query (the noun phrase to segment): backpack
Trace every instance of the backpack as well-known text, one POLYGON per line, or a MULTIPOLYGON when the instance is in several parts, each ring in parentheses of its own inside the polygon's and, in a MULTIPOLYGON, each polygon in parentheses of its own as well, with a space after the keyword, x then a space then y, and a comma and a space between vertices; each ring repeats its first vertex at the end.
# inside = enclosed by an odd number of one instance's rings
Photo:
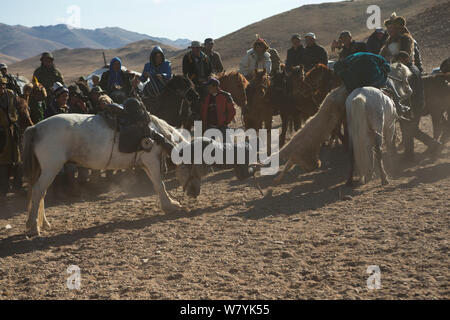
POLYGON ((336 73, 342 80, 349 93, 355 89, 366 86, 370 86, 378 88, 385 86, 388 74, 390 71, 390 65, 388 61, 379 55, 366 52, 360 52, 353 54, 342 60, 335 62, 334 69, 336 73))

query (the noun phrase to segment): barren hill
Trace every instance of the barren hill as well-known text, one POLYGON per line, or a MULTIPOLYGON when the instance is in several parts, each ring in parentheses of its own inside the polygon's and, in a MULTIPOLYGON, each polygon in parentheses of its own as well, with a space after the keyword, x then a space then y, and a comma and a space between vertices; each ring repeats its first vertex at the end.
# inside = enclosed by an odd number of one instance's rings
MULTIPOLYGON (((86 76, 93 71, 103 66, 104 62, 102 53, 104 50, 108 64, 111 58, 116 56, 120 57, 127 68, 140 72, 145 64, 149 59, 150 51, 157 45, 161 46, 167 57, 171 57, 174 53, 178 52, 178 48, 167 46, 151 40, 142 40, 117 49, 111 49, 107 50, 86 48, 78 49, 62 49, 54 52, 56 66, 63 74, 66 81, 71 81, 82 75, 86 76)), ((24 60, 10 66, 10 71, 14 73, 18 73, 26 77, 30 77, 35 69, 40 65, 39 56, 24 60)))
MULTIPOLYGON (((407 18, 407 25, 422 49, 425 70, 430 71, 449 55, 450 33, 449 17, 450 13, 450 0, 394 0, 390 1, 372 0, 363 0, 311 5, 306 5, 266 19, 243 28, 216 40, 216 49, 221 53, 226 69, 233 69, 237 67, 241 58, 252 44, 256 33, 267 39, 271 46, 279 50, 282 60, 286 58, 286 52, 290 45, 290 34, 295 33, 315 32, 319 43, 329 49, 332 41, 343 30, 350 30, 356 40, 366 40, 372 31, 367 28, 366 21, 369 16, 366 12, 368 5, 378 5, 381 10, 381 20, 388 18, 393 11, 407 18)), ((55 51, 56 63, 63 73, 66 79, 70 80, 80 75, 88 74, 103 64, 102 50, 86 49, 62 50, 55 51)), ((116 55, 122 58, 126 66, 139 72, 148 59, 149 51, 158 43, 151 40, 144 40, 127 45, 122 48, 104 51, 109 59, 116 55)), ((30 76, 35 68, 39 65, 39 57, 34 57, 9 66, 12 72, 30 76)), ((180 51, 176 47, 162 46, 166 52, 166 56, 171 58, 174 72, 181 73, 181 61, 186 50, 180 51)))
MULTIPOLYGON (((434 0, 394 0, 390 1, 374 0, 362 0, 360 1, 349 1, 311 5, 306 5, 271 17, 255 23, 222 37, 216 41, 216 49, 221 53, 226 68, 235 68, 244 54, 251 46, 255 39, 255 34, 259 34, 268 41, 270 45, 278 50, 284 61, 286 57, 286 52, 290 45, 290 36, 294 33, 306 34, 308 32, 314 32, 318 38, 318 43, 329 49, 332 40, 337 38, 341 30, 350 30, 356 40, 366 40, 373 30, 367 29, 366 22, 369 16, 366 12, 368 5, 378 5, 381 10, 381 17, 382 23, 394 11, 407 18, 408 26, 414 32, 419 30, 414 25, 423 27, 420 14, 430 8, 439 6, 431 10, 425 15, 448 32, 440 29, 441 43, 433 43, 437 48, 447 47, 450 42, 449 21, 448 9, 450 5, 450 1, 434 0)), ((435 35, 419 31, 417 35, 413 34, 419 43, 426 47, 429 38, 434 39, 435 35)), ((176 70, 180 70, 182 54, 173 61, 176 70)), ((429 70, 437 63, 426 58, 426 66, 429 70)))

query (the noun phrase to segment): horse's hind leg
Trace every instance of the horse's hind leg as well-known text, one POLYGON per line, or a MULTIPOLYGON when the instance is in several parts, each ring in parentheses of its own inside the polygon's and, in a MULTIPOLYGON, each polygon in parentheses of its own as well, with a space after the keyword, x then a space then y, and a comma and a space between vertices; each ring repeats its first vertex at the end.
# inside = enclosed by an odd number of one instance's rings
POLYGON ((382 184, 383 185, 387 185, 389 182, 387 178, 387 175, 384 168, 382 161, 382 153, 381 149, 382 141, 382 135, 378 133, 375 133, 375 143, 374 147, 375 155, 375 160, 379 171, 382 184))
POLYGON ((58 173, 59 169, 52 169, 46 168, 41 170, 41 174, 39 178, 31 188, 31 205, 29 209, 29 214, 28 219, 26 225, 27 233, 31 235, 40 235, 40 231, 42 227, 46 228, 50 228, 50 224, 48 222, 45 215, 44 200, 45 195, 48 188, 51 184, 57 173, 58 173))
POLYGON ((283 178, 287 171, 288 172, 295 164, 293 160, 289 159, 280 175, 273 180, 274 184, 279 184, 283 178))

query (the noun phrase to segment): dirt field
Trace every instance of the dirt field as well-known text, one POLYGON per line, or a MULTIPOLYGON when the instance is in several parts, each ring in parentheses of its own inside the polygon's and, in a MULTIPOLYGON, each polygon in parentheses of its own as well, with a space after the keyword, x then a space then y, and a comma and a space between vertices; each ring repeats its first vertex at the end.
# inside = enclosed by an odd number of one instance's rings
MULTIPOLYGON (((402 167, 401 173, 387 187, 381 187, 378 181, 351 190, 344 185, 349 163, 341 147, 334 149, 324 148, 321 157, 324 167, 306 175, 296 168, 263 199, 252 181, 238 182, 231 171, 216 171, 205 179, 198 202, 181 200, 191 212, 166 215, 162 213, 149 181, 133 176, 122 179, 120 183, 89 185, 80 199, 58 202, 47 197, 47 215, 54 228, 40 238, 28 239, 23 235, 26 217, 24 196, 10 196, 0 209, 0 299, 348 299, 450 299, 449 255, 450 149, 445 147, 441 158, 433 163, 418 154, 416 164, 402 167), (381 290, 367 289, 367 267, 377 264, 381 271, 381 290), (78 265, 81 273, 81 290, 69 290, 66 285, 69 265, 78 265)), ((177 188, 172 175, 166 178, 170 192, 178 198, 182 198, 181 188, 177 188)), ((267 192, 272 177, 258 179, 267 192)), ((429 119, 422 126, 429 131, 429 119)), ((417 144, 419 153, 426 147, 417 144)))

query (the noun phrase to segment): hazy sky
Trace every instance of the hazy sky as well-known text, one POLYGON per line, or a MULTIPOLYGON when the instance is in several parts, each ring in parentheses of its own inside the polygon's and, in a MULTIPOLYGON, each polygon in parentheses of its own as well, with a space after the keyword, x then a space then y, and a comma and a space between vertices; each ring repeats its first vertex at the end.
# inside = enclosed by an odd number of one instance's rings
POLYGON ((208 36, 218 38, 252 23, 282 12, 311 3, 332 2, 336 0, 225 0, 221 1, 213 0, 110 0, 106 1, 94 0, 81 0, 77 1, 69 0, 45 0, 35 1, 25 0, 19 1, 2 1, 2 7, 0 17, 0 22, 11 25, 21 24, 25 26, 52 25, 60 23, 74 24, 89 29, 117 26, 128 30, 147 34, 153 36, 172 38, 187 38, 201 41, 208 36), (78 21, 77 8, 80 12, 78 21))

